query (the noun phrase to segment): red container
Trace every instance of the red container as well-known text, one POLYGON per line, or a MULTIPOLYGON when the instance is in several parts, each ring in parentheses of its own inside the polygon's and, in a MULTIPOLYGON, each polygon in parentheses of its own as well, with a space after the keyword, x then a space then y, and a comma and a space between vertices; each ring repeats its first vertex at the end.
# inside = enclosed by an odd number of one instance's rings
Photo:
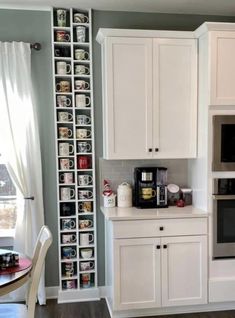
POLYGON ((77 165, 78 169, 90 169, 91 167, 91 157, 89 156, 78 156, 77 161, 77 165))

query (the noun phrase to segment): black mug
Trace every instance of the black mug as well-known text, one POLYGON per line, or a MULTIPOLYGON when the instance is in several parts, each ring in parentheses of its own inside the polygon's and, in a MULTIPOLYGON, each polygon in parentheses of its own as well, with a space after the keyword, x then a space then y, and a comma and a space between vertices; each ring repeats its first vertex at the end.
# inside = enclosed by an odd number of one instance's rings
POLYGON ((71 57, 70 48, 68 47, 56 47, 55 50, 55 56, 58 57, 71 57))

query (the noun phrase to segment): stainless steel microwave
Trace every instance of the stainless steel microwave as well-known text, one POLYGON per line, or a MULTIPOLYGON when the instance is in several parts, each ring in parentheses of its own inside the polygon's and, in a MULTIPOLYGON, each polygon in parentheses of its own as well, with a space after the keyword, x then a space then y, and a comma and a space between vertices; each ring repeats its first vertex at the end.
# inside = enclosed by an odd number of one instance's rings
POLYGON ((212 171, 235 171, 235 115, 213 115, 213 152, 212 171))

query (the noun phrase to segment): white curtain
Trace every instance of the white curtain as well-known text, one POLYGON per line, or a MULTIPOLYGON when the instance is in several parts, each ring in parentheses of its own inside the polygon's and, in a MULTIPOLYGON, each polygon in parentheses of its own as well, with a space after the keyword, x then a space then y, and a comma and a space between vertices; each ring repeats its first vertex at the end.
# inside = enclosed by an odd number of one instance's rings
MULTIPOLYGON (((31 51, 29 43, 17 42, 0 42, 0 136, 3 147, 3 154, 7 162, 9 172, 15 183, 20 194, 17 207, 17 219, 14 250, 21 252, 27 255, 32 256, 35 243, 40 229, 44 222, 44 218, 42 188, 42 178, 40 144, 35 105, 33 94, 31 76, 31 51)), ((42 275, 39 290, 38 299, 41 304, 45 303, 44 275, 42 275)))

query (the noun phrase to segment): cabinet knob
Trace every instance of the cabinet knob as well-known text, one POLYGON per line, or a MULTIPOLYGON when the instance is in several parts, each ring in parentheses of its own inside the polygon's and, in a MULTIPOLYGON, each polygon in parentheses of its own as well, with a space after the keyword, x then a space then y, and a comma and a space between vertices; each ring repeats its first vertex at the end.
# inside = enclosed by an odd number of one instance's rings
POLYGON ((156 249, 160 249, 161 247, 162 246, 158 245, 157 244, 156 249))
POLYGON ((155 152, 158 152, 159 150, 159 148, 155 148, 155 152))
POLYGON ((148 151, 151 152, 152 152, 152 148, 149 148, 148 151))
POLYGON ((167 247, 166 243, 165 245, 164 243, 163 248, 166 249, 167 247))
POLYGON ((161 225, 159 228, 160 231, 163 231, 164 229, 163 225, 162 227, 161 225))

